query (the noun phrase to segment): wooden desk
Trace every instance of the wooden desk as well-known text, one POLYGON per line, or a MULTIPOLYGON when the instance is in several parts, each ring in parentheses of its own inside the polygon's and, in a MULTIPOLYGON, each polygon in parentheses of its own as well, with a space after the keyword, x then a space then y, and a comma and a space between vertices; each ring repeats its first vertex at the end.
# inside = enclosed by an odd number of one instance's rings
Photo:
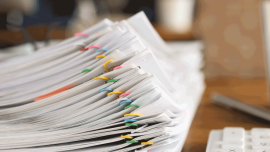
POLYGON ((213 129, 222 129, 227 126, 239 127, 243 127, 246 129, 250 129, 254 127, 266 127, 270 128, 270 122, 236 111, 231 110, 211 103, 210 100, 210 96, 212 92, 217 92, 226 95, 234 97, 253 105, 261 106, 265 107, 269 109, 269 106, 267 94, 267 88, 265 79, 248 79, 234 78, 231 77, 227 78, 221 78, 214 80, 206 80, 206 84, 207 86, 200 104, 198 108, 193 121, 186 141, 183 148, 182 152, 205 152, 209 133, 213 129))

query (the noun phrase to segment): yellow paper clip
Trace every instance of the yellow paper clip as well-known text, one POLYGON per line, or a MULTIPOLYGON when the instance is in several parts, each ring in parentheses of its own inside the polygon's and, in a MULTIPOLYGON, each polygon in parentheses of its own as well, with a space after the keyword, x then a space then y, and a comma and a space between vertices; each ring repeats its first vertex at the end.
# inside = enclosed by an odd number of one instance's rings
POLYGON ((100 55, 96 56, 96 59, 103 57, 106 57, 106 55, 100 55))
POLYGON ((109 60, 105 63, 104 64, 104 68, 108 73, 109 71, 106 66, 107 64, 113 61, 114 60, 109 60))
POLYGON ((123 94, 123 92, 118 91, 114 91, 109 93, 106 95, 108 96, 112 94, 123 94))
POLYGON ((101 76, 99 77, 95 77, 94 80, 101 79, 110 80, 110 79, 106 77, 101 76))
POLYGON ((153 142, 141 142, 141 145, 153 145, 153 142))
POLYGON ((129 114, 125 114, 124 117, 129 116, 144 116, 142 114, 136 113, 131 113, 129 114))
POLYGON ((131 136, 125 136, 121 135, 121 138, 132 139, 134 138, 131 136))

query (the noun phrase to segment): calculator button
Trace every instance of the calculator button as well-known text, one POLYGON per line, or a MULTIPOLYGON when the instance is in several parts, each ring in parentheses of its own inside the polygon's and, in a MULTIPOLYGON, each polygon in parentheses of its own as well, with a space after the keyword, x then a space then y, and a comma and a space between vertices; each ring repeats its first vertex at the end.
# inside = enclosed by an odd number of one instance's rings
POLYGON ((251 135, 270 135, 270 129, 262 128, 252 128, 251 131, 251 135))
POLYGON ((232 148, 237 149, 243 149, 244 147, 244 143, 242 142, 233 142, 221 141, 223 142, 219 142, 221 143, 221 147, 224 149, 228 149, 232 148))
POLYGON ((213 152, 246 152, 242 149, 218 149, 213 152))
POLYGON ((245 136, 245 132, 244 128, 236 127, 225 127, 223 130, 223 141, 243 141, 245 136))
POLYGON ((253 143, 252 144, 252 148, 255 149, 261 149, 270 150, 270 142, 255 142, 253 143))
POLYGON ((251 138, 253 142, 260 141, 270 142, 270 135, 253 135, 252 138, 251 138))

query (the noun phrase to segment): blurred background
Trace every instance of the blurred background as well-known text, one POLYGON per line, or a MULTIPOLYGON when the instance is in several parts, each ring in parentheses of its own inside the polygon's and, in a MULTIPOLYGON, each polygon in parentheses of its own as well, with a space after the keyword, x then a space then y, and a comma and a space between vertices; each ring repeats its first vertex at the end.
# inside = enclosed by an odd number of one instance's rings
POLYGON ((73 36, 75 33, 83 30, 103 19, 108 18, 114 21, 119 21, 127 18, 140 11, 144 11, 148 18, 162 38, 167 41, 179 41, 183 42, 198 41, 204 45, 203 53, 204 57, 204 64, 203 70, 207 78, 211 78, 227 76, 232 76, 248 78, 261 77, 265 76, 264 52, 261 7, 261 0, 162 0, 0 0, 0 60, 9 57, 10 53, 14 56, 30 53, 34 51, 38 48, 52 43, 56 43, 62 39, 73 36), (22 48, 18 49, 19 45, 22 48))

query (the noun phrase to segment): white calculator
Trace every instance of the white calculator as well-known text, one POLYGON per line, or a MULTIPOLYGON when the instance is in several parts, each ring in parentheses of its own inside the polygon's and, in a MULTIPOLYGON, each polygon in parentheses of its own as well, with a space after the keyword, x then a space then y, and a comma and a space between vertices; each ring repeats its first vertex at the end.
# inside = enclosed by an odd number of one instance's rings
POLYGON ((254 128, 250 130, 245 130, 244 128, 238 127, 226 127, 222 130, 212 130, 209 135, 207 147, 206 152, 270 152, 270 128, 254 128))

